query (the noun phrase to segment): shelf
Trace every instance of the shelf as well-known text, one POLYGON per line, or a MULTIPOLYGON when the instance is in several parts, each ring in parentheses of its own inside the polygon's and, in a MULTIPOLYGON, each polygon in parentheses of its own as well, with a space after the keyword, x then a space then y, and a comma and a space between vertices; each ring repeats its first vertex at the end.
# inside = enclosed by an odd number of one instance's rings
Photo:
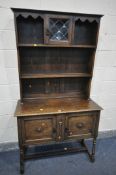
POLYGON ((57 73, 49 74, 51 73, 46 74, 48 73, 44 74, 37 73, 33 74, 35 73, 31 73, 29 74, 28 72, 27 74, 23 74, 19 77, 23 79, 36 78, 61 78, 65 77, 63 78, 68 77, 91 77, 91 74, 85 73, 57 73))
POLYGON ((67 47, 80 48, 96 48, 96 45, 53 45, 39 44, 18 44, 18 47, 67 47))

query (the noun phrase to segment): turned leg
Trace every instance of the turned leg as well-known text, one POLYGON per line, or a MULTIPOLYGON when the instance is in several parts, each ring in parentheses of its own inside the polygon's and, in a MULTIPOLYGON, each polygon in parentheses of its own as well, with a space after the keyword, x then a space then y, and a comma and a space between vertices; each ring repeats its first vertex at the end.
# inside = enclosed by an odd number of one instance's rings
POLYGON ((27 148, 25 145, 24 150, 24 154, 26 154, 27 148))
POLYGON ((93 141, 92 151, 91 156, 91 161, 94 162, 95 160, 95 154, 96 142, 96 138, 94 138, 93 141))
POLYGON ((24 149, 22 148, 20 148, 20 173, 23 174, 24 172, 24 149))
POLYGON ((83 138, 80 142, 83 147, 84 145, 84 140, 83 138))
POLYGON ((87 152, 91 162, 94 162, 95 160, 95 152, 96 142, 96 138, 94 138, 93 141, 92 147, 92 151, 90 152, 87 147, 83 138, 80 142, 80 143, 84 148, 85 146, 85 148, 87 152))

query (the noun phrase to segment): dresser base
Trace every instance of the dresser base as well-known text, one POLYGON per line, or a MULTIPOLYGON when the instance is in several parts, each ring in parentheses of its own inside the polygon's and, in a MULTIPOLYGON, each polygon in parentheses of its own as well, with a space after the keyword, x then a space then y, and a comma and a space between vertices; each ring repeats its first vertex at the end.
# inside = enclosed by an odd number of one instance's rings
POLYGON ((18 102, 15 116, 17 117, 19 145, 20 149, 20 171, 23 175, 24 171, 24 164, 25 160, 36 158, 41 158, 49 156, 54 156, 59 155, 79 152, 83 152, 87 153, 91 162, 95 162, 95 153, 96 139, 98 134, 98 130, 100 115, 101 108, 93 101, 91 99, 87 100, 82 100, 78 101, 77 98, 64 98, 60 99, 50 99, 38 101, 26 101, 22 103, 19 100, 18 102), (85 140, 91 138, 92 140, 92 150, 88 149, 87 145, 85 142, 85 140))

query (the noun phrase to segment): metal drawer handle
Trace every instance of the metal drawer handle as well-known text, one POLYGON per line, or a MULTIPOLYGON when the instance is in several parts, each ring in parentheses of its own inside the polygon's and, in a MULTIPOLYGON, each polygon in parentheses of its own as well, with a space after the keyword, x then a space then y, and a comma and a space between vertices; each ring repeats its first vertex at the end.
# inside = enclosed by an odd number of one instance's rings
POLYGON ((35 129, 35 131, 41 133, 44 129, 41 127, 39 127, 35 129))
POLYGON ((77 122, 76 127, 80 129, 84 127, 84 124, 82 123, 78 123, 77 122))

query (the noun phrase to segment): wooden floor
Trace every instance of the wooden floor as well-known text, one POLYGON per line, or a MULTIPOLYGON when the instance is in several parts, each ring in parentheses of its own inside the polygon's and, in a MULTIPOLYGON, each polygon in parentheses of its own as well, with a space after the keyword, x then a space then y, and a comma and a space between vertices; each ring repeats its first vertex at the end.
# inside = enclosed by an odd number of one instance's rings
POLYGON ((24 116, 37 115, 54 114, 76 112, 94 111, 101 110, 101 107, 97 105, 94 101, 90 99, 88 100, 77 100, 77 98, 57 98, 53 99, 44 99, 37 101, 24 101, 22 104, 20 100, 18 101, 17 106, 15 113, 15 116, 24 116))

